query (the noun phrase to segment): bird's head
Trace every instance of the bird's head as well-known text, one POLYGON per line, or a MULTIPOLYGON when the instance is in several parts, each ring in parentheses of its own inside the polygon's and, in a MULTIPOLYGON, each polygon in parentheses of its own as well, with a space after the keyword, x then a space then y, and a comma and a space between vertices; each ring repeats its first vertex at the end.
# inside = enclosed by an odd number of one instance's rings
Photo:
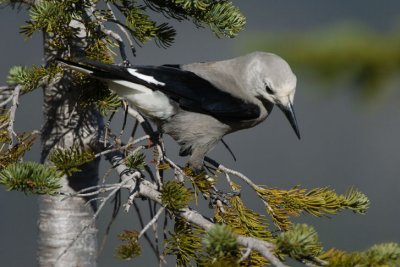
POLYGON ((296 89, 296 85, 297 79, 287 62, 275 54, 262 52, 256 52, 249 55, 250 59, 248 63, 248 72, 251 73, 249 77, 252 85, 252 89, 255 96, 263 102, 268 102, 278 106, 283 112, 289 121, 298 138, 300 139, 300 135, 295 114, 293 107, 293 102, 296 89))

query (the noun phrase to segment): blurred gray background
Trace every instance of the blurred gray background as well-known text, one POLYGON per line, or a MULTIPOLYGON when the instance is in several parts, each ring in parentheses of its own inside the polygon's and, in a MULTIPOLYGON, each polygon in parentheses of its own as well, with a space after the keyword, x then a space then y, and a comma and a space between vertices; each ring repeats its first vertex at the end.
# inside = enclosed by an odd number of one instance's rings
MULTIPOLYGON (((325 248, 334 247, 347 250, 363 250, 376 243, 389 242, 400 242, 400 216, 398 204, 400 200, 400 145, 398 139, 400 135, 400 92, 395 86, 385 98, 363 104, 352 92, 351 84, 341 84, 339 90, 328 90, 308 76, 300 76, 303 70, 294 68, 299 80, 295 100, 295 108, 303 140, 298 141, 283 114, 278 110, 274 111, 267 121, 255 128, 230 135, 225 139, 237 156, 238 162, 234 162, 221 144, 213 151, 211 156, 226 165, 246 174, 258 183, 283 188, 288 188, 298 185, 308 188, 328 185, 343 194, 352 185, 368 195, 372 205, 365 216, 345 212, 328 218, 314 218, 305 215, 296 220, 314 225, 325 248)), ((186 63, 196 61, 219 60, 250 52, 246 48, 250 36, 254 39, 254 32, 260 35, 284 32, 306 32, 312 30, 321 30, 343 21, 353 21, 383 32, 391 31, 397 28, 399 21, 400 2, 395 0, 377 1, 372 0, 334 1, 302 0, 254 1, 234 1, 247 18, 246 30, 233 39, 218 39, 207 29, 196 29, 190 22, 174 23, 178 34, 175 44, 166 51, 150 43, 137 51, 137 57, 131 60, 136 64, 186 63)), ((0 266, 36 266, 37 210, 37 197, 7 191, 0 187, 0 266)), ((19 27, 28 18, 25 10, 17 12, 8 8, 0 10, 0 85, 5 84, 8 69, 13 65, 42 64, 42 41, 39 33, 27 42, 19 33, 19 27)), ((149 251, 130 263, 114 259, 114 249, 117 243, 115 236, 123 230, 139 228, 133 213, 127 214, 121 213, 111 232, 109 241, 99 258, 99 266, 157 266, 157 261, 149 251)), ((16 117, 18 131, 38 129, 42 122, 42 110, 41 89, 22 97, 16 117)), ((110 218, 111 205, 98 220, 102 234, 110 218)), ((177 159, 177 145, 167 137, 169 157, 177 159)), ((40 147, 37 143, 27 156, 27 160, 39 160, 40 147)), ((260 212, 263 208, 258 201, 250 199, 249 204, 260 212)))

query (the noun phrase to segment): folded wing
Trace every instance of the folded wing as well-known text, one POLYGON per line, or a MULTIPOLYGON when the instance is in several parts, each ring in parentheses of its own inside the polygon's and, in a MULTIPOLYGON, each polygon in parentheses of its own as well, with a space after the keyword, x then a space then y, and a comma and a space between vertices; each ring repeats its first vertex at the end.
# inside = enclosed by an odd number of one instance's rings
POLYGON ((123 80, 142 85, 153 90, 159 90, 178 103, 182 109, 189 111, 208 114, 220 120, 227 121, 235 121, 250 120, 258 118, 260 114, 260 110, 258 106, 252 103, 246 103, 245 101, 219 89, 208 81, 189 71, 181 70, 178 65, 150 66, 133 66, 128 68, 121 66, 113 65, 85 60, 81 63, 59 60, 65 64, 72 65, 78 70, 81 68, 86 69, 88 74, 94 77, 102 79, 108 79, 123 80))

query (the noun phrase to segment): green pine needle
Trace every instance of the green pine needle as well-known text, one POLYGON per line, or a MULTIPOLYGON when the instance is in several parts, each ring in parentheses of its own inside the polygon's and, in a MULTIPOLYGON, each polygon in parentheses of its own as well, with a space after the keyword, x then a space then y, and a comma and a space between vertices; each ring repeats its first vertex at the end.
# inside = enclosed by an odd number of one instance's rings
POLYGON ((149 16, 144 13, 144 8, 135 6, 131 3, 125 2, 125 6, 120 8, 125 17, 127 26, 130 30, 134 38, 138 40, 141 43, 145 43, 151 39, 155 39, 158 45, 165 48, 170 46, 174 40, 176 33, 175 29, 170 26, 166 23, 158 25, 152 20, 151 20, 149 16))
POLYGON ((236 7, 229 1, 220 1, 215 4, 213 4, 210 10, 205 14, 204 20, 210 27, 213 32, 219 37, 225 36, 230 37, 234 37, 243 29, 246 22, 245 17, 241 14, 240 10, 236 7))
POLYGON ((222 266, 223 262, 227 266, 233 266, 238 265, 234 263, 236 263, 240 257, 239 247, 237 243, 236 238, 233 233, 229 230, 227 226, 223 225, 216 225, 208 231, 205 236, 204 240, 206 251, 210 260, 211 265, 218 266, 222 266), (228 265, 226 264, 231 263, 228 265))
POLYGON ((125 243, 121 245, 116 248, 116 257, 120 259, 126 260, 130 260, 136 257, 141 255, 141 248, 139 244, 138 239, 139 234, 138 231, 131 231, 125 230, 124 232, 118 235, 118 237, 121 241, 125 241, 125 243))
POLYGON ((164 253, 166 255, 176 255, 176 260, 177 266, 193 266, 192 259, 199 263, 201 256, 200 250, 201 251, 203 247, 200 235, 204 232, 201 228, 194 226, 190 224, 185 220, 178 218, 175 221, 174 232, 166 241, 166 247, 164 253))
POLYGON ((102 116, 106 116, 111 112, 116 112, 121 105, 121 101, 117 94, 112 93, 108 95, 101 99, 98 99, 95 103, 96 108, 100 113, 102 116))
POLYGON ((193 198, 193 194, 190 189, 186 188, 183 184, 177 181, 168 181, 164 183, 164 184, 161 191, 161 201, 163 205, 172 210, 179 210, 188 206, 189 200, 190 202, 193 198))
POLYGON ((346 194, 344 197, 343 205, 347 208, 351 210, 356 213, 365 214, 367 210, 369 207, 370 202, 367 196, 361 192, 355 189, 351 188, 346 194))
POLYGON ((212 189, 215 184, 215 181, 216 177, 211 177, 207 176, 205 172, 203 171, 199 173, 194 173, 192 169, 189 167, 185 167, 187 168, 184 168, 185 177, 188 177, 194 188, 196 196, 196 204, 197 202, 197 198, 198 192, 200 192, 205 196, 209 196, 209 190, 212 189))
MULTIPOLYGON (((247 208, 239 196, 230 197, 230 205, 225 207, 223 212, 218 208, 215 209, 214 222, 222 224, 226 224, 235 234, 253 237, 270 242, 273 241, 273 237, 268 228, 268 223, 265 216, 247 208)), ((265 266, 267 263, 266 259, 257 252, 252 251, 250 255, 243 263, 243 264, 251 266, 265 266)), ((237 184, 233 183, 235 191, 241 188, 237 184)))
POLYGON ((102 81, 89 77, 86 75, 77 72, 73 72, 73 84, 75 88, 79 88, 80 92, 79 99, 79 103, 80 107, 87 109, 93 108, 99 111, 102 116, 107 116, 111 112, 116 112, 121 105, 121 101, 119 97, 114 93, 108 89, 107 85, 102 81))
POLYGON ((372 247, 365 252, 365 256, 366 256, 371 267, 372 266, 399 266, 400 264, 400 245, 395 243, 386 243, 384 244, 380 244, 372 246, 372 247))
POLYGON ((332 267, 342 267, 365 266, 382 266, 393 267, 400 266, 400 248, 399 244, 393 243, 386 243, 375 245, 365 251, 348 253, 344 251, 333 249, 329 250, 319 257, 321 259, 329 263, 325 266, 332 267))
POLYGON ((72 18, 72 14, 68 12, 64 9, 64 5, 58 1, 40 1, 35 3, 30 10, 30 19, 27 24, 21 27, 21 33, 25 34, 27 37, 31 37, 36 31, 42 30, 45 32, 56 32, 61 31, 68 27, 69 23, 72 18))
POLYGON ((303 211, 319 217, 337 213, 345 209, 348 209, 361 214, 365 213, 369 205, 369 200, 364 194, 356 190, 352 189, 345 195, 339 195, 333 190, 327 187, 313 189, 308 191, 304 189, 296 187, 288 190, 277 189, 264 186, 260 186, 257 190, 257 194, 268 204, 267 211, 271 216, 275 224, 280 228, 284 230, 288 229, 292 223, 287 219, 291 216, 299 216, 303 211))
POLYGON ((72 176, 74 172, 78 172, 81 171, 80 166, 93 160, 95 155, 93 151, 89 149, 82 149, 77 145, 75 145, 68 149, 56 148, 49 156, 49 160, 55 164, 56 168, 64 174, 69 175, 67 176, 72 176))
POLYGON ((16 163, 12 164, 1 170, 0 175, 0 184, 4 185, 9 191, 14 190, 21 191, 28 195, 28 193, 35 194, 47 194, 51 195, 55 194, 60 187, 59 181, 61 176, 59 172, 55 168, 33 162, 25 162, 21 163, 16 163))
POLYGON ((147 6, 154 10, 163 14, 167 17, 171 17, 179 20, 188 19, 192 19, 197 26, 209 26, 212 31, 219 37, 225 36, 230 37, 235 37, 239 32, 243 30, 246 21, 245 17, 241 14, 240 10, 229 1, 219 1, 197 0, 146 0, 145 2, 147 6))
POLYGON ((26 152, 30 150, 34 143, 38 135, 34 134, 28 134, 22 133, 17 136, 17 141, 18 141, 15 145, 10 148, 5 148, 7 147, 5 143, 10 141, 7 129, 0 131, 0 136, 1 142, 5 142, 2 144, 0 144, 0 170, 6 167, 11 164, 19 161, 23 157, 26 152))
POLYGON ((42 67, 34 66, 30 68, 19 66, 14 66, 9 70, 9 74, 7 78, 7 83, 10 85, 22 85, 23 87, 22 93, 26 93, 30 92, 39 87, 41 81, 45 81, 47 82, 53 78, 61 69, 52 65, 48 67, 42 67))
POLYGON ((134 153, 136 154, 130 155, 126 158, 125 157, 126 166, 133 170, 142 170, 145 168, 146 164, 146 158, 144 154, 140 152, 139 152, 134 153))
POLYGON ((294 259, 300 260, 313 258, 321 254, 322 250, 321 244, 318 238, 317 233, 313 227, 305 224, 296 224, 289 230, 278 235, 276 243, 278 250, 294 259))

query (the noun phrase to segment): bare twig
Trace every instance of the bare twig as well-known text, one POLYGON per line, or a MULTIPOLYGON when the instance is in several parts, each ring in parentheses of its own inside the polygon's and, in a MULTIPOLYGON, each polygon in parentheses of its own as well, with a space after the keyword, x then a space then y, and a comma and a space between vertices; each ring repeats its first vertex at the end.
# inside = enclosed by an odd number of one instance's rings
POLYGON ((125 212, 129 212, 130 207, 133 205, 134 201, 134 200, 139 194, 139 192, 137 191, 133 191, 135 192, 132 192, 129 196, 126 204, 124 204, 124 210, 125 212))
POLYGON ((19 102, 18 100, 22 87, 21 85, 17 85, 14 89, 12 96, 12 105, 9 111, 9 121, 7 129, 9 134, 10 142, 10 147, 14 145, 14 138, 16 135, 15 131, 14 133, 14 128, 15 116, 16 112, 19 102))
POLYGON ((13 87, 6 85, 4 86, 0 86, 0 91, 12 91, 13 89, 13 87))
MULTIPOLYGON (((144 233, 143 235, 146 240, 157 258, 159 258, 159 254, 155 246, 147 234, 148 233, 144 233)), ((140 210, 135 202, 133 202, 133 205, 137 214, 138 218, 142 228, 144 228, 144 224, 142 216, 140 210)))
POLYGON ((234 186, 232 182, 228 173, 225 173, 225 176, 227 181, 231 188, 232 190, 234 187, 234 186))
MULTIPOLYGON (((116 188, 120 186, 120 183, 117 183, 113 184, 102 184, 84 188, 74 193, 68 194, 66 198, 75 197, 79 197, 88 192, 91 193, 94 191, 92 190, 96 190, 97 193, 102 193, 107 191, 111 191, 109 190, 111 187, 111 190, 116 188)), ((65 198, 61 200, 63 201, 65 198)))
MULTIPOLYGON (((97 158, 104 155, 115 152, 116 151, 121 151, 127 149, 132 146, 133 146, 138 143, 149 139, 151 137, 147 135, 146 135, 137 139, 132 141, 133 142, 128 143, 125 145, 120 147, 112 148, 105 150, 96 154, 95 153, 95 158, 97 158)), ((141 150, 144 146, 139 146, 141 150)))
POLYGON ((261 188, 257 185, 249 178, 243 174, 239 172, 228 168, 212 159, 206 156, 204 160, 211 164, 223 172, 227 174, 231 174, 241 179, 245 182, 251 187, 255 190, 260 190, 261 188))
POLYGON ((13 100, 13 95, 12 95, 7 98, 7 99, 0 103, 0 108, 7 105, 10 101, 11 103, 12 98, 13 100))
MULTIPOLYGON (((206 161, 216 167, 227 175, 227 179, 231 186, 232 188, 232 184, 228 175, 229 174, 231 174, 241 179, 248 184, 251 188, 257 192, 261 190, 262 190, 262 188, 254 183, 252 180, 243 174, 237 171, 228 168, 219 163, 212 159, 207 157, 205 157, 205 161, 206 161)), ((261 200, 265 206, 271 214, 275 214, 275 212, 271 206, 265 200, 261 198, 261 200)))
POLYGON ((116 113, 116 111, 113 111, 110 116, 105 125, 104 130, 105 128, 104 133, 104 146, 106 149, 107 145, 108 134, 111 122, 116 113))
POLYGON ((157 212, 149 223, 143 228, 139 234, 138 238, 141 238, 146 231, 155 223, 156 223, 158 219, 165 209, 165 207, 161 207, 157 212))
POLYGON ((251 253, 252 250, 250 248, 246 248, 246 249, 242 256, 238 261, 238 263, 239 263, 247 259, 251 253))
POLYGON ((160 145, 158 145, 156 146, 157 152, 156 165, 156 169, 155 174, 156 172, 156 177, 159 188, 163 187, 162 186, 162 182, 161 171, 159 168, 164 153, 163 152, 160 145))
POLYGON ((177 177, 177 180, 181 182, 185 181, 184 180, 185 175, 186 176, 183 170, 170 159, 168 157, 164 156, 164 160, 174 169, 175 173, 175 177, 177 177))
POLYGON ((136 119, 141 125, 146 134, 148 134, 153 142, 157 142, 157 138, 158 139, 155 132, 148 121, 136 110, 131 107, 128 107, 128 114, 136 119))
POLYGON ((135 48, 131 34, 128 32, 126 28, 121 25, 122 23, 118 21, 118 20, 115 15, 111 5, 112 4, 108 3, 107 4, 108 9, 111 11, 112 19, 115 21, 113 22, 118 22, 120 23, 116 23, 120 30, 125 36, 129 43, 133 56, 136 56, 135 52, 135 48))

